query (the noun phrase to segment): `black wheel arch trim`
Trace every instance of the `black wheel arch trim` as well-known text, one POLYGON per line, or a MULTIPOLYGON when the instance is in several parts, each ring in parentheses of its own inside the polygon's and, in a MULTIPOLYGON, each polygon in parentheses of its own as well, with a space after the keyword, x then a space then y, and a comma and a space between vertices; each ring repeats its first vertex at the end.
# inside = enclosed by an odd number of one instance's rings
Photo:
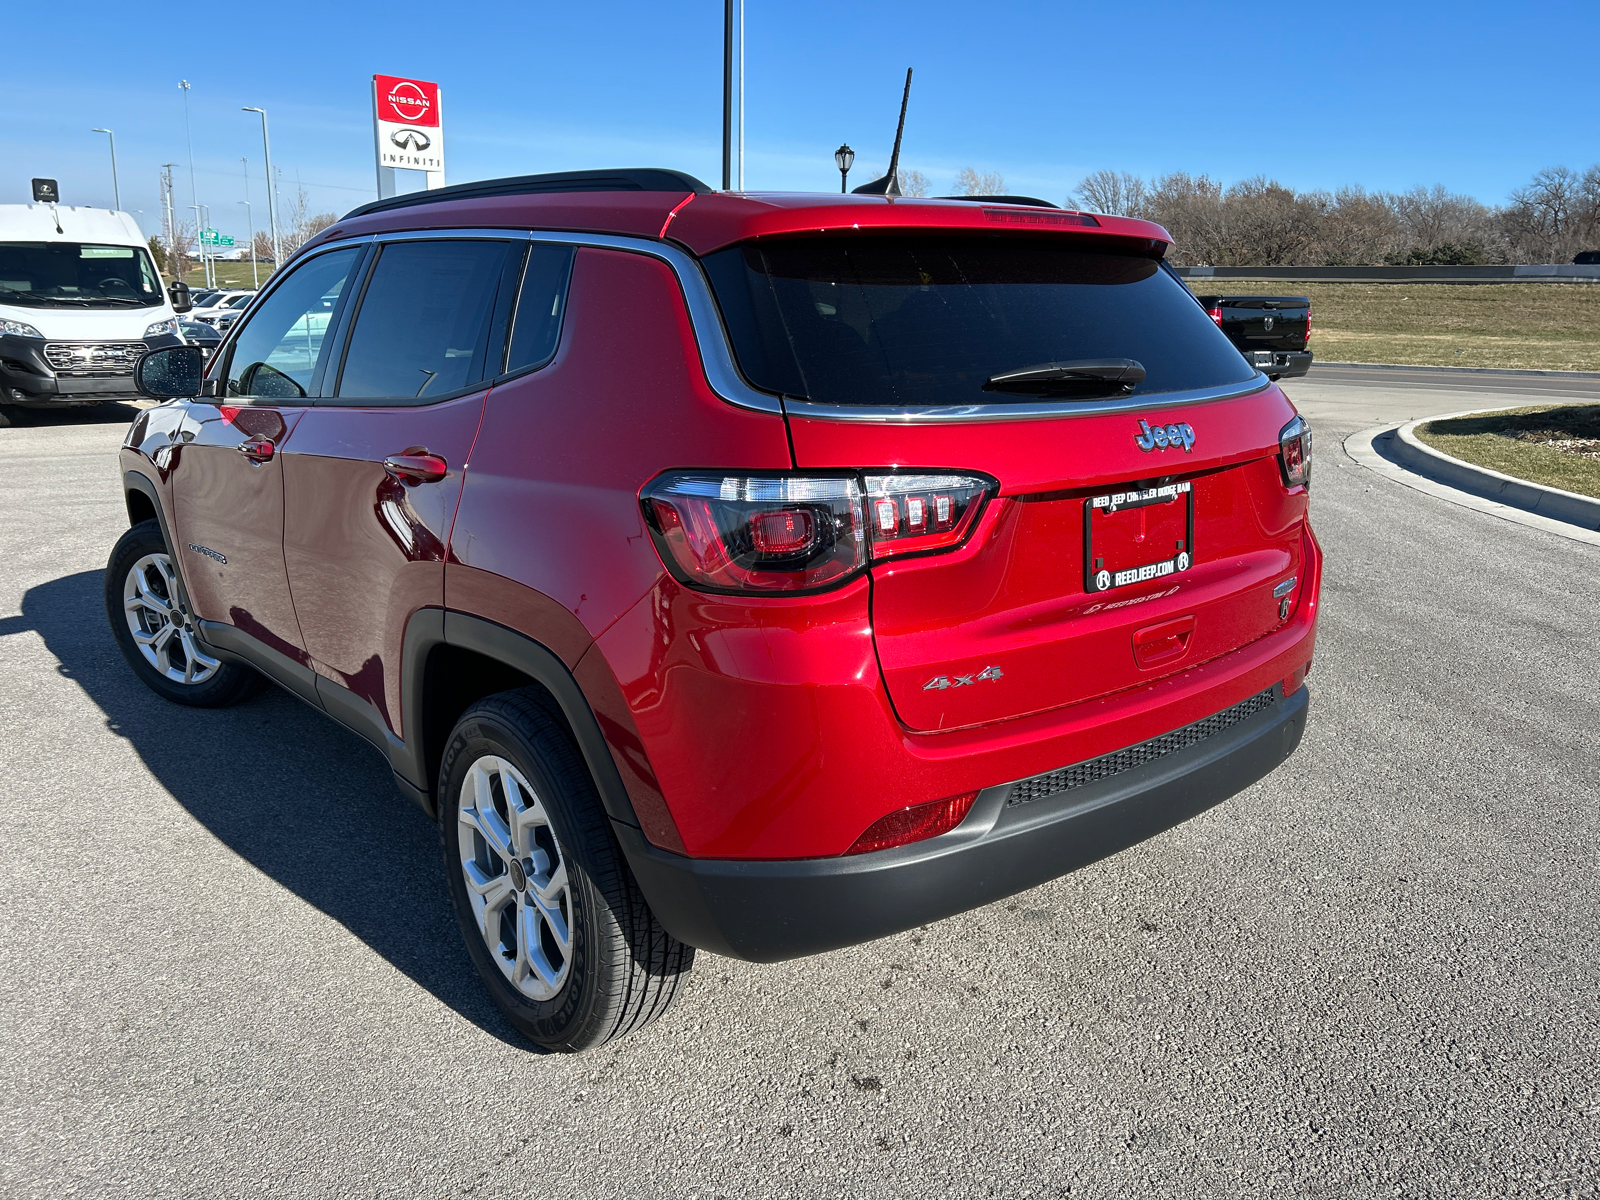
POLYGON ((159 489, 153 481, 139 471, 129 470, 123 476, 125 506, 127 510, 130 528, 138 523, 130 498, 130 493, 139 492, 150 502, 178 579, 179 586, 183 593, 183 602, 192 612, 193 608, 188 591, 183 556, 177 553, 175 540, 171 532, 159 489))
MULTIPOLYGON (((610 749, 584 693, 565 663, 547 647, 512 629, 478 617, 449 610, 433 610, 441 613, 442 643, 480 654, 522 672, 544 687, 556 701, 587 764, 610 821, 638 829, 639 822, 610 749)), ((419 686, 430 646, 412 648, 409 625, 402 679, 419 686)), ((411 697, 404 706, 406 730, 421 728, 422 706, 421 686, 403 687, 403 694, 411 697)), ((434 785, 430 779, 428 787, 431 796, 434 785)))

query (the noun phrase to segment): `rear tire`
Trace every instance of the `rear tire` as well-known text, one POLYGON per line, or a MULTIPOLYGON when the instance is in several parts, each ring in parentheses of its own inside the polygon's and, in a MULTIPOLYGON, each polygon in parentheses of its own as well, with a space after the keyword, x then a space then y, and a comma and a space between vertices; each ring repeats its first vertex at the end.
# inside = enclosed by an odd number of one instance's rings
POLYGON ((441 765, 439 816, 442 850, 452 901, 471 957, 497 1006, 520 1032, 544 1049, 566 1052, 583 1051, 637 1030, 663 1014, 675 1000, 692 965, 695 951, 667 934, 648 907, 614 837, 585 762, 564 727, 551 717, 538 690, 530 688, 492 696, 471 707, 457 722, 441 765))
POLYGON ((153 691, 172 702, 197 707, 221 707, 237 703, 255 691, 261 678, 245 665, 220 660, 199 639, 193 614, 189 612, 157 520, 151 519, 133 526, 115 543, 105 575, 104 594, 108 619, 117 645, 134 673, 153 691))

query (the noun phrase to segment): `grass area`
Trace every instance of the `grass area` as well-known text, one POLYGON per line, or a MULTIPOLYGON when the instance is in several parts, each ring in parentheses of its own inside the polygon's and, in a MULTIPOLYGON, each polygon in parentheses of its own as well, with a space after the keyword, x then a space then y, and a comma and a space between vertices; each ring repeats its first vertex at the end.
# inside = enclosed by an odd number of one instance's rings
POLYGON ((1188 283, 1197 293, 1308 295, 1312 300, 1313 334, 1310 347, 1318 360, 1480 367, 1600 371, 1600 285, 1540 283, 1442 284, 1380 284, 1194 279, 1188 283))
MULTIPOLYGON (((249 289, 254 287, 251 262, 214 262, 214 273, 220 286, 230 289, 249 289)), ((197 265, 185 275, 184 280, 192 290, 205 286, 204 269, 197 265)), ((256 265, 260 281, 264 286, 274 269, 271 264, 262 263, 256 265)))
POLYGON ((1540 406, 1505 410, 1490 414, 1429 422, 1415 428, 1421 441, 1455 458, 1536 483, 1600 499, 1600 404, 1592 405, 1540 406), (1567 449, 1550 444, 1557 441, 1565 442, 1567 449))

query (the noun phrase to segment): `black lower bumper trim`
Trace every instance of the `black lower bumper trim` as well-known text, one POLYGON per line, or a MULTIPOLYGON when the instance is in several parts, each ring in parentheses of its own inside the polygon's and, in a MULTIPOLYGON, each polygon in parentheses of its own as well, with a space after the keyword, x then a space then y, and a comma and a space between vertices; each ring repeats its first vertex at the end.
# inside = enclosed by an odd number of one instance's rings
POLYGON ((858 856, 781 861, 699 860, 659 850, 630 825, 613 824, 645 896, 666 929, 682 941, 718 954, 755 961, 777 961, 865 942, 971 909, 1059 877, 1166 830, 1215 805, 1270 773, 1296 749, 1303 732, 1310 698, 1305 688, 1195 744, 1086 786, 1027 804, 1007 805, 1013 784, 985 789, 965 822, 949 834, 907 847, 858 856))

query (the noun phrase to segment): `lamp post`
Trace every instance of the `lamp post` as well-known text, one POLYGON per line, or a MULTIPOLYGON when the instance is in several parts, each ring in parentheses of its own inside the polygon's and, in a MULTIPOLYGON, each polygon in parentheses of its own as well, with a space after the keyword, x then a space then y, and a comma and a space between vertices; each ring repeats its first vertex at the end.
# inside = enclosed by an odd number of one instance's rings
POLYGON ((270 144, 267 113, 264 109, 257 107, 243 107, 241 111, 257 112, 261 117, 268 196, 269 224, 274 257, 274 272, 281 264, 281 259, 275 191, 273 184, 273 172, 270 155, 270 144))
POLYGON ((202 283, 207 289, 212 286, 208 259, 205 248, 204 235, 206 227, 205 210, 204 206, 197 203, 190 206, 197 213, 197 248, 201 260, 203 273, 202 283))
POLYGON ((243 200, 238 202, 247 208, 247 227, 249 231, 249 244, 251 248, 253 287, 259 291, 259 276, 254 247, 253 215, 249 200, 243 200))
POLYGON ((837 167, 841 174, 841 194, 845 193, 847 189, 847 175, 853 164, 855 153, 847 144, 842 144, 836 152, 834 156, 837 167))
POLYGON ((253 213, 249 199, 248 168, 248 157, 242 157, 245 191, 245 199, 240 202, 247 208, 247 224, 249 231, 249 250, 252 264, 253 286, 259 291, 259 283, 258 266, 254 240, 253 223, 253 213))
POLYGON ((110 148, 114 195, 114 202, 117 210, 121 209, 115 146, 114 132, 110 129, 96 128, 92 132, 107 134, 110 141, 110 148))

